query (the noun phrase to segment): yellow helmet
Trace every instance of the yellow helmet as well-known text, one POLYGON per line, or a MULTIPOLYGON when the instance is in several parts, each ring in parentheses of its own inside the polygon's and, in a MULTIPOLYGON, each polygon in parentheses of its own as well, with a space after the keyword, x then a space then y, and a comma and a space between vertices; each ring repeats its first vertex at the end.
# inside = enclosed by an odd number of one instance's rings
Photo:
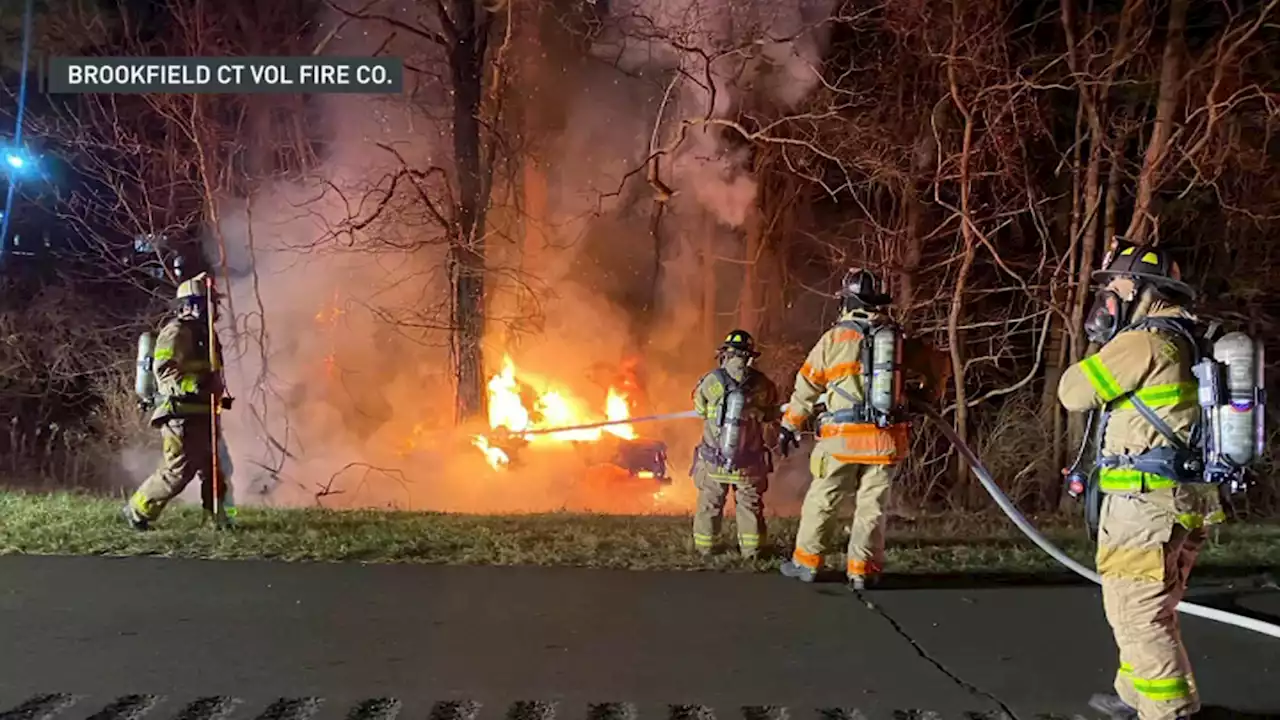
POLYGON ((176 291, 175 299, 179 301, 186 300, 189 298, 207 298, 207 285, 208 273, 201 273, 180 283, 176 291))

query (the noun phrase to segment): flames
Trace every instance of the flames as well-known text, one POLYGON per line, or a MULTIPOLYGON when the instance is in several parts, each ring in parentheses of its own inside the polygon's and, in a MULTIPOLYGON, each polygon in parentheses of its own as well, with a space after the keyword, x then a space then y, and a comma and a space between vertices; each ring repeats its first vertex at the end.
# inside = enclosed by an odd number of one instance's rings
POLYGON ((329 348, 322 361, 326 378, 333 379, 336 365, 336 344, 338 325, 340 319, 345 313, 340 303, 340 293, 335 288, 331 305, 318 311, 314 317, 316 323, 326 329, 329 339, 329 348))
MULTIPOLYGON (((530 435, 524 434, 532 430, 582 425, 605 421, 625 420, 631 417, 631 404, 628 396, 616 388, 609 387, 602 413, 593 410, 586 401, 549 382, 537 383, 517 375, 517 370, 510 356, 504 356, 502 369, 488 381, 488 425, 494 432, 519 438, 530 444, 545 444, 575 442, 598 442, 607 433, 623 439, 637 439, 637 434, 630 424, 624 424, 530 435)), ((497 470, 507 467, 511 461, 510 455, 489 436, 475 435, 471 443, 481 450, 490 466, 497 470)))

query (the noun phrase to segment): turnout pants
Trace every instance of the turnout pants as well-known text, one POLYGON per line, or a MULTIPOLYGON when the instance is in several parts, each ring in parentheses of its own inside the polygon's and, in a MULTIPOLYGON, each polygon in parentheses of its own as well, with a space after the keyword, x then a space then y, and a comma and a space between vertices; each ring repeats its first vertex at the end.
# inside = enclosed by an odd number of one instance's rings
MULTIPOLYGON (((210 417, 173 417, 160 426, 163 454, 159 468, 135 491, 130 501, 134 509, 146 520, 156 520, 169 502, 183 491, 197 476, 201 479, 202 503, 206 511, 212 511, 213 503, 212 463, 214 450, 210 417)), ((223 507, 227 496, 227 484, 223 476, 218 483, 223 507)))
POLYGON ((813 478, 803 502, 793 562, 816 571, 821 569, 823 554, 829 552, 836 514, 842 501, 856 492, 856 508, 850 531, 846 568, 847 576, 875 576, 883 571, 886 518, 884 508, 897 467, 893 465, 873 465, 849 463, 834 459, 820 444, 811 454, 810 469, 813 478))
POLYGON ((1105 612, 1119 650, 1119 665, 1114 688, 1124 702, 1138 710, 1141 720, 1171 720, 1198 712, 1200 704, 1189 659, 1180 635, 1179 619, 1175 606, 1182 600, 1189 576, 1205 536, 1203 528, 1189 529, 1181 524, 1174 512, 1152 496, 1111 494, 1104 496, 1100 519, 1096 564, 1101 577, 1105 612))
POLYGON ((766 523, 764 517, 764 494, 767 490, 767 476, 746 476, 735 482, 727 482, 714 478, 712 470, 704 461, 698 460, 693 478, 698 494, 693 523, 693 536, 695 548, 702 552, 709 552, 714 546, 720 533, 724 511, 730 491, 734 491, 739 546, 743 556, 757 554, 766 534, 766 523))

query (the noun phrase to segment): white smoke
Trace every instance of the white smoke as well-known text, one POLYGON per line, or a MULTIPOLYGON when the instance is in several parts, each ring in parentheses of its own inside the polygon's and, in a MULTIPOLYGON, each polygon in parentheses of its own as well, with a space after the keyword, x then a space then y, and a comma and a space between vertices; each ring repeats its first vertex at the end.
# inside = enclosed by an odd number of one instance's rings
POLYGON ((748 166, 750 154, 740 130, 755 131, 736 120, 744 110, 771 111, 773 115, 796 109, 820 83, 821 57, 827 45, 833 0, 622 0, 611 5, 611 16, 616 23, 593 50, 601 58, 616 58, 620 66, 631 70, 676 73, 679 113, 667 127, 687 129, 675 162, 677 187, 692 193, 720 222, 731 228, 742 227, 757 197, 757 183, 748 166))
MULTIPOLYGON (((208 233, 210 256, 225 249, 230 270, 226 285, 236 317, 238 344, 228 362, 229 382, 239 401, 225 417, 225 433, 234 462, 238 503, 313 504, 326 486, 345 494, 325 499, 336 504, 504 511, 557 509, 574 490, 564 457, 550 459, 517 485, 507 478, 495 489, 479 454, 449 428, 453 401, 445 325, 446 279, 438 227, 423 219, 410 189, 400 188, 400 207, 364 229, 335 234, 335 229, 373 212, 372 188, 402 167, 451 166, 448 116, 425 100, 439 89, 409 81, 415 94, 404 98, 327 97, 325 114, 333 140, 314 178, 260 188, 248 202, 223 201, 218 232, 208 233), (403 457, 399 448, 409 436, 429 440, 429 448, 403 457)), ((679 76, 656 145, 669 145, 682 124, 688 133, 663 175, 679 193, 668 220, 685 240, 709 230, 699 215, 709 213, 723 226, 716 241, 727 255, 740 244, 734 232, 744 224, 758 196, 747 146, 725 122, 737 122, 744 108, 775 116, 796 109, 816 88, 831 0, 767 2, 625 0, 612 6, 608 31, 591 52, 641 76, 639 80, 593 69, 588 61, 546 102, 564 102, 567 119, 546 175, 550 190, 543 234, 548 244, 535 273, 545 318, 539 334, 517 321, 514 333, 492 322, 485 352, 492 372, 506 351, 532 373, 578 383, 594 363, 614 364, 633 352, 632 299, 651 283, 659 288, 662 324, 648 350, 652 396, 665 403, 686 403, 690 386, 712 359, 689 353, 698 322, 696 263, 688 262, 687 247, 664 254, 659 278, 647 278, 654 251, 646 214, 628 212, 624 182, 643 183, 644 172, 635 172, 650 152, 650 135, 668 83, 653 78, 679 76), (608 281, 602 266, 618 266, 608 281)), ((496 187, 490 216, 491 310, 496 317, 520 317, 509 312, 517 266, 512 235, 499 236, 510 193, 496 187)), ((387 38, 385 26, 352 22, 325 50, 335 54, 369 54, 387 38)), ((697 429, 685 425, 647 429, 672 443, 671 468, 680 479, 697 429)), ((407 45, 394 53, 411 59, 419 50, 407 45)))

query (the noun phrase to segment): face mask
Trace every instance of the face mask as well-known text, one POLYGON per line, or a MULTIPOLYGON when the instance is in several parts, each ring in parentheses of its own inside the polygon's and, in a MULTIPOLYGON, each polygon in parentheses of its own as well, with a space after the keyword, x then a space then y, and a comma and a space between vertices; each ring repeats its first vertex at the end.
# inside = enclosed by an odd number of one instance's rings
POLYGON ((736 375, 740 376, 744 373, 748 363, 748 359, 740 355, 728 355, 723 359, 722 366, 732 375, 736 375))
POLYGON ((1121 298, 1115 291, 1103 288, 1096 292, 1094 302, 1085 320, 1084 329, 1087 338, 1092 342, 1104 344, 1110 341, 1120 331, 1127 315, 1129 302, 1121 298))

